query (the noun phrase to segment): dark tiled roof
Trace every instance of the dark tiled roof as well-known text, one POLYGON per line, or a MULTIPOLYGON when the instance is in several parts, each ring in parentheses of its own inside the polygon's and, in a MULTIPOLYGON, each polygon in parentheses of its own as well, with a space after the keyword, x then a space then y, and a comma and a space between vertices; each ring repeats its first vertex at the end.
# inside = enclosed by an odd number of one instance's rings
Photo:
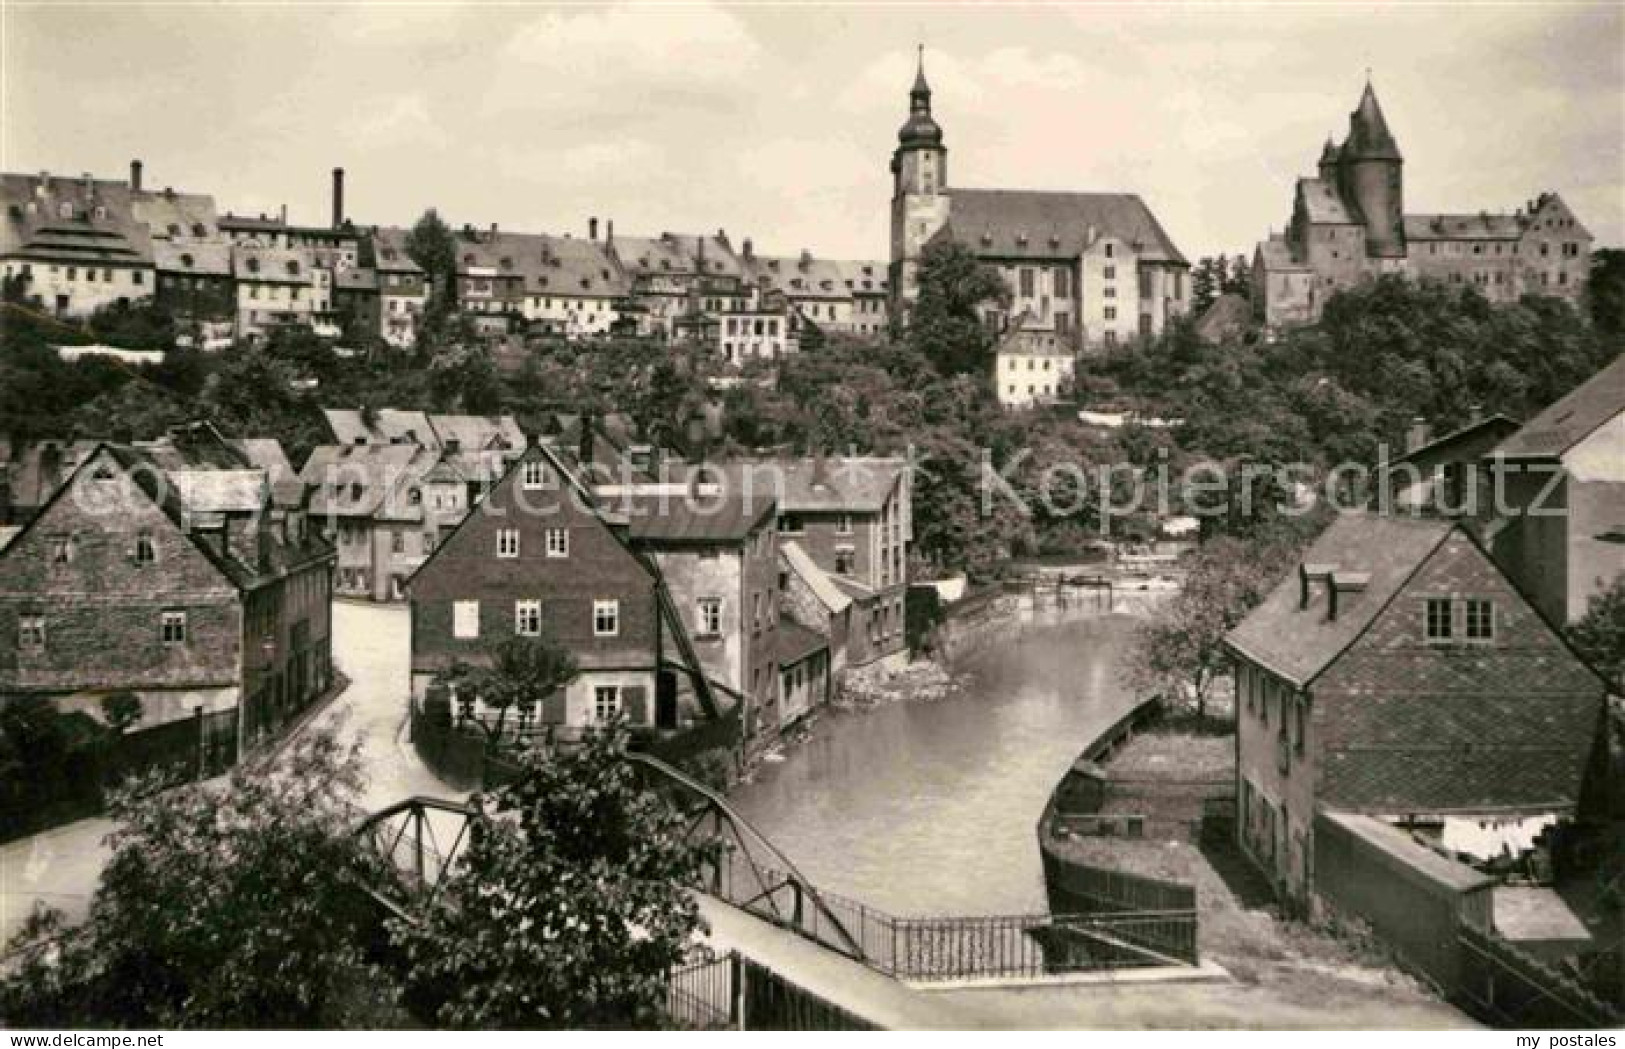
POLYGON ((1402 159, 1397 143, 1389 129, 1371 84, 1367 83, 1357 109, 1351 114, 1349 136, 1340 150, 1343 160, 1364 159, 1402 159))
POLYGON ((213 196, 169 190, 155 191, 131 191, 132 208, 135 219, 147 225, 154 239, 189 240, 211 240, 219 236, 215 202, 213 196))
POLYGON ((192 472, 194 483, 178 483, 181 475, 166 467, 164 461, 143 449, 111 444, 103 446, 153 502, 184 532, 200 552, 240 590, 254 590, 315 561, 334 557, 334 549, 309 528, 303 529, 298 538, 286 538, 273 528, 260 531, 257 563, 249 564, 228 550, 220 550, 205 539, 193 522, 194 515, 216 513, 212 500, 224 491, 231 493, 230 504, 220 509, 234 516, 248 518, 244 527, 256 527, 254 517, 269 504, 270 492, 263 474, 253 471, 258 480, 255 502, 246 505, 242 500, 244 483, 240 478, 228 478, 218 483, 209 481, 206 475, 212 472, 234 474, 238 471, 215 471, 206 465, 192 472))
POLYGON ((771 520, 775 507, 771 499, 744 500, 736 494, 718 497, 654 496, 640 497, 633 501, 630 524, 633 541, 657 546, 678 545, 739 545, 766 520, 771 520))
POLYGON ((1520 430, 1497 447, 1492 454, 1512 458, 1540 458, 1561 456, 1600 427, 1625 411, 1625 353, 1621 355, 1606 367, 1535 416, 1520 430))
POLYGON ((1304 565, 1330 565, 1347 572, 1370 573, 1364 592, 1341 594, 1337 618, 1328 619, 1323 585, 1315 588, 1317 595, 1307 608, 1300 608, 1300 580, 1296 571, 1290 572, 1228 636, 1229 643, 1244 655, 1300 687, 1308 683, 1348 647, 1449 533, 1452 525, 1447 521, 1351 511, 1340 514, 1303 555, 1304 565))
POLYGON ((1454 445, 1471 443, 1494 431, 1513 432, 1519 428, 1519 423, 1503 414, 1498 413, 1470 423, 1447 434, 1432 440, 1392 460, 1395 464, 1418 460, 1429 459, 1440 453, 1448 453, 1454 445))
POLYGON ((1476 214, 1407 214, 1402 218, 1406 240, 1428 241, 1433 240, 1519 240, 1524 232, 1524 223, 1518 216, 1501 213, 1480 213, 1476 214))
POLYGON ((785 617, 780 617, 775 628, 774 659, 781 668, 791 666, 806 659, 815 653, 828 648, 828 639, 823 635, 807 628, 785 617))
POLYGON ((371 263, 378 272, 399 272, 421 274, 422 270, 407 252, 406 245, 408 230, 392 227, 377 227, 370 234, 371 263))
POLYGON ((1309 222, 1317 224, 1355 224, 1358 220, 1352 217, 1335 185, 1319 178, 1299 178, 1295 192, 1302 203, 1309 222))
POLYGON ((153 245, 155 265, 160 272, 168 274, 230 277, 232 273, 232 246, 224 242, 155 241, 153 245))
POLYGON ((775 500, 781 512, 814 511, 878 512, 901 480, 906 465, 901 459, 851 456, 830 456, 820 460, 811 456, 728 462, 719 466, 732 493, 775 500))
POLYGON ((1196 322, 1196 333, 1201 338, 1215 341, 1246 327, 1252 318, 1252 308, 1249 300, 1238 294, 1228 293, 1219 296, 1196 322))
POLYGON ((233 252, 234 274, 238 280, 299 285, 310 285, 315 261, 309 250, 301 248, 275 248, 240 245, 233 252))
POLYGON ((427 414, 417 410, 403 410, 388 408, 377 409, 369 422, 361 408, 323 408, 323 414, 336 443, 348 445, 359 443, 389 444, 396 443, 416 444, 428 447, 439 448, 439 440, 427 414))
POLYGON ((518 278, 522 294, 558 297, 619 297, 628 294, 629 285, 601 245, 589 240, 543 234, 499 233, 458 234, 456 242, 459 271, 475 268, 489 269, 495 277, 518 278))
POLYGON ((839 263, 829 260, 814 258, 809 254, 798 257, 755 256, 744 264, 747 277, 760 287, 782 292, 792 299, 842 299, 851 297, 853 290, 847 286, 845 273, 839 263))
POLYGON ((129 187, 123 182, 91 179, 0 174, 0 255, 71 264, 104 265, 149 265, 152 260, 151 238, 147 226, 135 218, 129 187))
POLYGON ((439 451, 411 444, 389 445, 337 445, 321 446, 313 450, 300 476, 309 494, 309 512, 316 516, 418 520, 422 519, 422 506, 410 501, 405 490, 422 480, 441 458, 439 451))
POLYGON ((374 269, 359 267, 348 267, 335 270, 333 277, 334 289, 342 291, 376 291, 378 287, 377 273, 374 269))
POLYGON ((1142 259, 1186 264, 1186 260, 1138 194, 988 189, 950 189, 949 222, 953 236, 981 255, 998 257, 1077 258, 1089 245, 1089 229, 1133 245, 1142 259))
POLYGON ((1310 268, 1306 262, 1300 261, 1294 257, 1290 244, 1283 234, 1270 234, 1267 239, 1259 243, 1257 249, 1267 272, 1285 272, 1296 271, 1307 272, 1310 268))

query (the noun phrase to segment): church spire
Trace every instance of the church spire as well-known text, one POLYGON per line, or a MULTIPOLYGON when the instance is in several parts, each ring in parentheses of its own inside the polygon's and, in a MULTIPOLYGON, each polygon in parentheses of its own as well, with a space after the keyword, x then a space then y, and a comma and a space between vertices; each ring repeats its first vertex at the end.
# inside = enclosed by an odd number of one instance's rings
POLYGON ((931 91, 923 70, 923 43, 918 48, 918 61, 916 78, 910 92, 910 115, 899 132, 900 149, 924 147, 940 147, 942 143, 942 131, 933 118, 931 112, 931 91))

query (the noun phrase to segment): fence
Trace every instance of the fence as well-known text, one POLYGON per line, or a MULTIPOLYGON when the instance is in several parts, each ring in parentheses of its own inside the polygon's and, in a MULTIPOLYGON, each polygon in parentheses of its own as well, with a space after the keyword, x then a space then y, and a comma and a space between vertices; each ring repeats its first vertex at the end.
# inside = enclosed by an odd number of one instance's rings
POLYGON ((0 778, 0 842, 105 812, 108 791, 128 778, 162 772, 175 783, 204 779, 226 772, 237 760, 238 710, 234 708, 210 713, 201 712, 157 727, 114 736, 82 715, 60 715, 75 741, 43 767, 37 759, 0 778))
POLYGON ((1452 994, 1463 1008, 1485 1022, 1503 1028, 1544 1029, 1613 1029, 1625 1022, 1625 1017, 1576 983, 1488 931, 1462 924, 1455 940, 1460 956, 1460 979, 1452 994))
POLYGON ((1154 906, 1116 905, 1096 912, 958 917, 898 917, 832 893, 819 891, 820 908, 803 898, 801 889, 777 871, 751 869, 738 861, 724 862, 710 890, 721 898, 896 978, 925 981, 979 978, 1017 978, 1125 968, 1198 964, 1197 925, 1194 889, 1159 895, 1154 906))
POLYGON ((874 1025, 783 977, 769 969, 738 954, 732 953, 716 959, 698 962, 673 972, 668 982, 667 1009, 675 1026, 695 1030, 873 1030, 874 1025))

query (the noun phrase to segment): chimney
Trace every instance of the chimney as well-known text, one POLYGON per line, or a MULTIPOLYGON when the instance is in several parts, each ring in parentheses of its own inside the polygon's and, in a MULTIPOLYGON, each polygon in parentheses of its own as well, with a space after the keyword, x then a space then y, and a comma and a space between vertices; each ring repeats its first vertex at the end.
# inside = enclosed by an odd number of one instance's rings
POLYGON ((492 222, 490 226, 490 231, 489 236, 491 241, 494 242, 498 233, 498 223, 492 222))
POLYGON ((606 245, 613 244, 613 235, 614 231, 613 220, 611 219, 606 220, 606 237, 605 239, 606 245))
POLYGON ((742 257, 748 261, 754 260, 753 244, 752 239, 748 237, 742 241, 742 257))
POLYGON ((1330 576, 1328 590, 1328 621, 1336 621, 1338 614, 1341 595, 1361 593, 1365 590, 1369 581, 1369 573, 1333 571, 1330 576))
POLYGON ((1327 563, 1301 563, 1299 569, 1300 595, 1299 610, 1308 610, 1314 596, 1314 581, 1319 580, 1329 588, 1332 575, 1336 567, 1327 563))
POLYGON ((130 164, 130 175, 129 179, 130 189, 137 192, 142 191, 142 181, 143 165, 141 160, 137 159, 133 159, 130 164))
POLYGON ((595 216, 589 218, 588 228, 590 240, 596 242, 598 238, 598 218, 595 216))
POLYGON ((280 206, 279 213, 279 224, 285 226, 287 223, 287 207, 285 203, 280 206))
POLYGON ((345 218, 344 199, 344 185, 345 173, 343 167, 335 167, 332 171, 332 215, 331 222, 332 228, 337 229, 342 227, 345 218))
POLYGON ((1405 450, 1407 454, 1413 452, 1427 444, 1431 436, 1431 429, 1425 417, 1415 416, 1412 421, 1405 438, 1405 450))
POLYGON ((808 270, 813 260, 810 250, 804 248, 800 254, 799 268, 804 272, 808 270))

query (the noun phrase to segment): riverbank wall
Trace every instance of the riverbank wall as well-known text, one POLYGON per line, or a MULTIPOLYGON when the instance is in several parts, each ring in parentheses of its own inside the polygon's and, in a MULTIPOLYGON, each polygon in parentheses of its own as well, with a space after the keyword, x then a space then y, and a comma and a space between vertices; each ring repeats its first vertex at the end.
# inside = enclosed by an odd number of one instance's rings
POLYGON ((949 663, 990 643, 999 643, 1016 635, 1026 626, 1067 624, 1116 615, 1147 617, 1178 591, 1174 589, 1141 589, 1134 583, 1037 583, 1021 581, 996 584, 968 594, 964 599, 945 606, 942 619, 932 630, 925 648, 940 660, 949 663))

